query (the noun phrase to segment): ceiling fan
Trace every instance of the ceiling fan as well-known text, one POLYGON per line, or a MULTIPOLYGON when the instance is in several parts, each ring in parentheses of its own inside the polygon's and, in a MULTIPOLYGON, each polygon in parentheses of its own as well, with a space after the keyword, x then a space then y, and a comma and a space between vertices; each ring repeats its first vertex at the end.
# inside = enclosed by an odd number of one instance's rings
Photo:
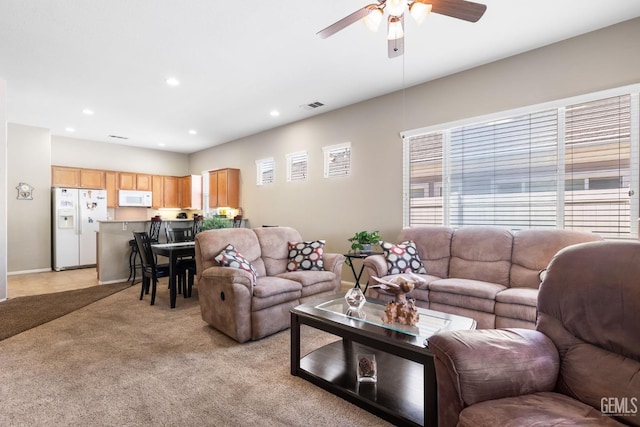
POLYGON ((383 18, 385 10, 388 14, 387 23, 388 54, 389 58, 401 56, 404 52, 404 16, 407 11, 420 25, 430 12, 436 13, 470 22, 476 22, 482 17, 486 10, 486 5, 463 0, 378 0, 378 3, 369 4, 316 33, 323 39, 331 36, 361 19, 372 32, 377 30, 383 18))

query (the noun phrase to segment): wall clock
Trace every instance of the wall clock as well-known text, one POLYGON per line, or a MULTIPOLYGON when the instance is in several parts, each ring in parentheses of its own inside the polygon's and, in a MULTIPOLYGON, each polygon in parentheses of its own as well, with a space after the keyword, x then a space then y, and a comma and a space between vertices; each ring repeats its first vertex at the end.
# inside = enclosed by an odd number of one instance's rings
POLYGON ((18 191, 17 199, 20 200, 32 200, 33 198, 32 193, 34 188, 30 185, 29 184, 24 182, 20 182, 16 188, 18 191))

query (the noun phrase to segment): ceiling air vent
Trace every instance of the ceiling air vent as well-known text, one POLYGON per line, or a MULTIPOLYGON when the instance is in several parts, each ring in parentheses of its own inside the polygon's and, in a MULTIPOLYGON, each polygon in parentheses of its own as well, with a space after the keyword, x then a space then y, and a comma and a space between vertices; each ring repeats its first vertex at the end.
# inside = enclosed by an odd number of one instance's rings
POLYGON ((126 140, 130 138, 122 136, 114 135, 109 135, 110 138, 122 139, 126 140))
POLYGON ((318 101, 304 105, 300 106, 308 110, 311 110, 324 106, 324 104, 318 101))

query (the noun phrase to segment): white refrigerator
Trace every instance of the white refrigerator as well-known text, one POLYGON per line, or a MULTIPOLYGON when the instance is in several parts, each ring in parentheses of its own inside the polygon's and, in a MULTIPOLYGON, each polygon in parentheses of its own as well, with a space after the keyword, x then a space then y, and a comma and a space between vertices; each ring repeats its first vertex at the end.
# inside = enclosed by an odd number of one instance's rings
POLYGON ((100 189, 89 189, 61 188, 52 188, 52 259, 53 269, 57 271, 74 268, 96 265, 96 246, 98 226, 98 221, 108 219, 107 208, 106 190, 100 189))

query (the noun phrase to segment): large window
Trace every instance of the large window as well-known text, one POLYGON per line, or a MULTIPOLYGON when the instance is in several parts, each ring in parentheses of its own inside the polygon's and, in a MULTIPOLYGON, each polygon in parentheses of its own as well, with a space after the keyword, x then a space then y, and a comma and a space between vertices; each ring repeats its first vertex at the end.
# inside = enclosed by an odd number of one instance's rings
POLYGON ((461 125, 417 131, 405 136, 405 226, 441 224, 457 227, 476 225, 497 225, 513 229, 540 228, 562 228, 591 231, 612 238, 638 237, 638 122, 640 118, 637 94, 625 94, 578 102, 566 102, 556 106, 531 110, 461 125))

